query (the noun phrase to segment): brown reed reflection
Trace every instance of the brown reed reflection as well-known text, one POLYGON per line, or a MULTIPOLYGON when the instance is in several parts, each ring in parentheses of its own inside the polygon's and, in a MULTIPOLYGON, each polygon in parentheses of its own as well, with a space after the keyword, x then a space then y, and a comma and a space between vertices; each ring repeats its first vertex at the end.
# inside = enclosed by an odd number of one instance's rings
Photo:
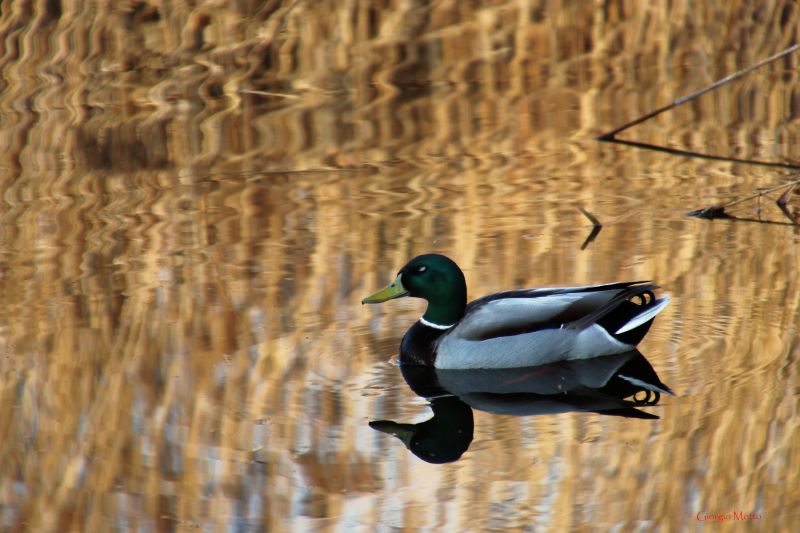
MULTIPOLYGON (((788 44, 796 35, 800 11, 794 2, 457 2, 198 2, 148 0, 3 2, 0 18, 0 414, 0 529, 12 531, 337 530, 367 527, 485 529, 507 527, 552 529, 683 528, 700 511, 719 513, 734 505, 761 511, 764 531, 800 531, 794 504, 800 485, 791 467, 800 459, 796 400, 800 293, 792 228, 700 225, 682 215, 700 197, 726 198, 776 181, 781 172, 716 161, 693 161, 596 143, 592 136, 788 44), (495 438, 473 443, 468 460, 431 470, 366 427, 369 417, 409 420, 415 413, 396 368, 383 363, 397 349, 397 334, 418 310, 366 314, 357 301, 390 268, 431 249, 452 256, 470 273, 476 297, 502 287, 555 285, 653 277, 669 288, 676 300, 664 315, 676 327, 648 335, 646 351, 660 354, 654 365, 682 395, 660 409, 661 420, 631 428, 610 417, 497 417, 475 411, 476 428, 495 438), (602 220, 605 229, 584 252, 579 246, 589 228, 574 206, 580 203, 602 220)), ((635 132, 641 141, 745 158, 791 161, 798 142, 798 59, 790 59, 635 132)))

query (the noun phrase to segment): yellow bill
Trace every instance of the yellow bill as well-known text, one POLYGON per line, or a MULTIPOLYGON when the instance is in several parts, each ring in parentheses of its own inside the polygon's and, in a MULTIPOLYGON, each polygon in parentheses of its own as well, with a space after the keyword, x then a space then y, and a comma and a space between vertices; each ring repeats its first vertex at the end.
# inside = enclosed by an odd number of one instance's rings
POLYGON ((403 285, 399 274, 396 279, 389 285, 377 292, 363 299, 362 300, 362 304, 380 303, 407 295, 408 292, 403 285))

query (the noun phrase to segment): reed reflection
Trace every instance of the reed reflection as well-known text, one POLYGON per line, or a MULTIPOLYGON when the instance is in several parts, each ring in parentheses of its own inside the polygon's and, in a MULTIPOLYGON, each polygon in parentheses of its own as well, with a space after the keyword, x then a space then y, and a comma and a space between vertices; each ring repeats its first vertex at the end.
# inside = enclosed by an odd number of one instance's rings
POLYGON ((539 366, 502 369, 440 369, 420 365, 400 364, 401 373, 406 382, 416 394, 429 400, 433 415, 430 419, 414 424, 385 420, 370 421, 369 425, 374 429, 398 437, 411 452, 426 462, 439 464, 457 461, 471 445, 474 430, 473 409, 501 415, 520 416, 550 415, 571 412, 588 412, 605 415, 644 419, 659 419, 657 415, 638 409, 658 404, 662 393, 673 395, 672 390, 662 382, 649 362, 637 349, 625 353, 588 359, 570 360, 539 366))

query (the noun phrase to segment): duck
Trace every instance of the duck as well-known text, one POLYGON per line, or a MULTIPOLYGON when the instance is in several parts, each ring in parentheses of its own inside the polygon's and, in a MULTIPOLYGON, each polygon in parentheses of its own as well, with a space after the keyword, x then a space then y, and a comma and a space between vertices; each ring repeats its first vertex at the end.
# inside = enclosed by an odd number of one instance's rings
POLYGON ((405 332, 400 345, 400 363, 429 366, 441 369, 518 368, 618 354, 633 350, 649 331, 654 319, 669 303, 670 295, 654 296, 659 286, 649 281, 635 281, 571 287, 516 289, 489 294, 468 303, 466 279, 460 267, 451 259, 443 255, 431 253, 417 256, 401 268, 393 282, 362 300, 362 304, 376 304, 402 297, 415 297, 428 301, 425 313, 405 332))

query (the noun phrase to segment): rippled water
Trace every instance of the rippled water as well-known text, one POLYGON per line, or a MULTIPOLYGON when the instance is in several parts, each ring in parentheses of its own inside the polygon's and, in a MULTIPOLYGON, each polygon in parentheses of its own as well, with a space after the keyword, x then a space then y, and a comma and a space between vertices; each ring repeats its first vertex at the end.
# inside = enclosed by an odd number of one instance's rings
MULTIPOLYGON (((720 2, 437 2, 431 3, 316 2, 152 3, 15 2, 0 11, 0 295, 0 529, 33 531, 188 530, 284 531, 491 530, 701 530, 755 512, 742 528, 770 531, 800 531, 798 376, 800 305, 800 234, 774 206, 775 194, 760 205, 766 224, 687 218, 685 212, 738 198, 796 177, 791 169, 681 156, 593 140, 595 136, 795 43, 800 9, 792 2, 720 2), (654 279, 674 298, 640 347, 664 383, 678 394, 641 409, 660 418, 651 421, 581 412, 517 417, 474 410, 474 439, 458 461, 441 465, 421 461, 394 438, 369 427, 370 420, 419 423, 432 416, 428 402, 408 388, 395 361, 401 336, 422 311, 422 302, 408 299, 362 308, 360 298, 388 282, 409 258, 431 250, 451 256, 465 270, 471 298, 506 288, 654 279), (592 227, 576 206, 582 205, 605 224, 597 239, 581 249, 592 227)), ((799 56, 795 54, 622 134, 627 139, 712 155, 793 164, 800 139, 799 56)), ((735 214, 757 219, 756 202, 745 202, 735 214)))

